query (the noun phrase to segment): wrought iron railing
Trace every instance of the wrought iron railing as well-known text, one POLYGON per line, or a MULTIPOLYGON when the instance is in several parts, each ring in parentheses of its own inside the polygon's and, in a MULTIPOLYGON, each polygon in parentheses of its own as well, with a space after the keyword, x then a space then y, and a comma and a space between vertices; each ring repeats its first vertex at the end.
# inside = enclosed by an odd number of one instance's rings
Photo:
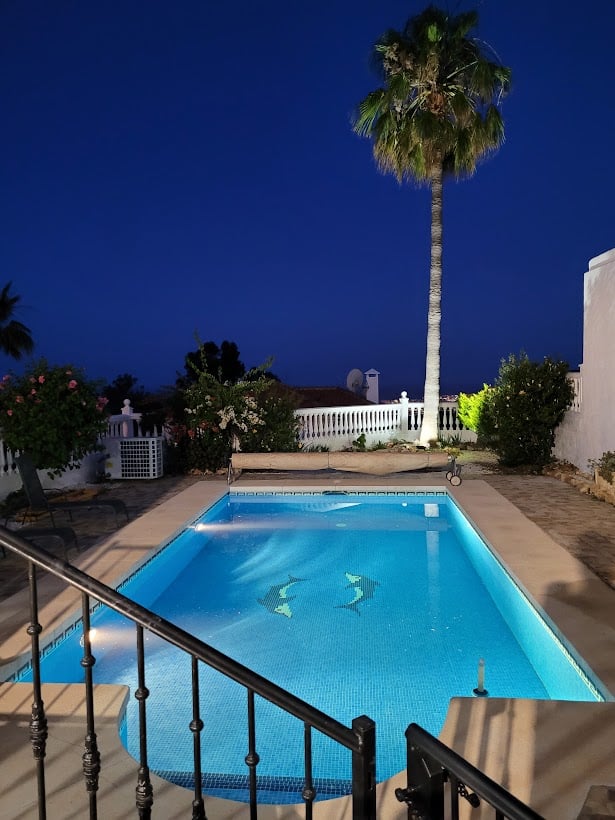
POLYGON ((310 820, 317 794, 312 775, 312 729, 320 732, 348 749, 352 759, 352 820, 373 820, 376 816, 375 723, 366 716, 356 717, 349 728, 201 641, 185 631, 69 564, 20 538, 14 533, 1 529, 0 545, 29 561, 30 621, 26 631, 31 637, 33 694, 30 733, 37 779, 39 820, 46 819, 45 760, 48 731, 42 692, 39 652, 42 627, 39 623, 37 567, 41 567, 81 592, 83 651, 81 665, 84 669, 86 716, 83 762, 84 787, 89 803, 89 817, 93 820, 97 817, 97 798, 101 761, 97 744, 93 689, 95 659, 92 654, 90 639, 90 613, 93 601, 100 602, 124 616, 135 624, 138 673, 138 685, 134 695, 138 702, 139 736, 140 753, 137 768, 135 788, 137 815, 142 820, 150 820, 154 796, 148 761, 147 730, 147 704, 148 692, 144 651, 144 629, 158 636, 191 656, 193 717, 188 728, 193 737, 194 796, 190 803, 192 820, 206 820, 201 773, 201 732, 203 728, 199 695, 199 662, 208 665, 245 687, 247 695, 247 753, 245 759, 248 772, 250 817, 254 820, 258 817, 257 770, 259 759, 255 721, 255 696, 261 696, 304 723, 304 767, 303 788, 300 797, 305 802, 305 819, 310 820))
MULTIPOLYGON (((407 746, 407 788, 397 788, 395 793, 398 800, 408 805, 408 820, 444 820, 445 817, 458 820, 460 799, 466 800, 472 808, 477 808, 483 803, 492 808, 494 820, 543 820, 542 817, 447 746, 416 724, 410 724, 406 730, 407 746), (448 812, 446 802, 451 804, 448 812)), ((481 812, 480 817, 484 819, 487 815, 481 812)))

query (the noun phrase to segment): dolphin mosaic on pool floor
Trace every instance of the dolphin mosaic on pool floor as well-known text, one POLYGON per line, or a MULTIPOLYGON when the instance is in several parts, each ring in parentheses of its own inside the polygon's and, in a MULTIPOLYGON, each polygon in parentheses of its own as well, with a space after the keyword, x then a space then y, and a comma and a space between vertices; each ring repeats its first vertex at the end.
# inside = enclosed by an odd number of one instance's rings
MULTIPOLYGON (((272 614, 277 614, 289 618, 293 618, 293 612, 290 606, 290 602, 296 599, 297 595, 288 596, 289 589, 298 583, 304 582, 309 579, 299 578, 289 574, 286 582, 272 585, 269 589, 264 598, 257 598, 257 602, 263 606, 272 614)), ((351 589, 355 592, 353 599, 347 603, 336 605, 335 609, 347 609, 360 615, 359 605, 370 599, 374 598, 375 589, 381 583, 366 576, 345 572, 344 575, 348 583, 343 589, 351 589)))
POLYGON ((362 575, 356 575, 346 572, 345 575, 350 584, 345 588, 354 590, 354 597, 351 602, 337 606, 336 608, 341 608, 348 609, 360 615, 359 604, 374 597, 375 588, 380 585, 379 582, 362 575))
POLYGON ((289 596, 288 591, 292 586, 305 580, 305 579, 295 577, 289 574, 286 582, 279 584, 272 585, 263 599, 258 597, 257 602, 262 605, 273 614, 279 614, 291 619, 293 613, 289 604, 297 596, 289 596))

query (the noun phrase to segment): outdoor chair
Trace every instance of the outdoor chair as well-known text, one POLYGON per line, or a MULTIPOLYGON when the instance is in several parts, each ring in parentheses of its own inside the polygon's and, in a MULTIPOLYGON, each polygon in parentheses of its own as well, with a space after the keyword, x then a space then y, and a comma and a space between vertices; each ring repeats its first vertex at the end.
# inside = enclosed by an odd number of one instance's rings
POLYGON ((59 501, 47 497, 40 481, 36 468, 27 455, 21 455, 16 458, 17 466, 28 502, 28 508, 24 514, 24 522, 28 513, 48 513, 55 527, 54 511, 63 511, 67 513, 71 522, 73 512, 79 510, 91 510, 108 509, 114 512, 117 526, 119 526, 118 517, 120 512, 128 522, 128 510, 123 501, 115 499, 105 499, 95 498, 85 501, 59 501))
MULTIPOLYGON (((76 534, 72 528, 64 526, 62 527, 39 528, 37 527, 24 527, 14 530, 9 530, 5 527, 0 527, 0 531, 5 531, 19 536, 45 549, 46 545, 50 540, 55 541, 60 541, 63 546, 65 559, 68 560, 68 553, 70 548, 74 546, 79 553, 79 547, 76 534)), ((0 545, 0 550, 3 557, 6 557, 6 551, 4 546, 0 545)))

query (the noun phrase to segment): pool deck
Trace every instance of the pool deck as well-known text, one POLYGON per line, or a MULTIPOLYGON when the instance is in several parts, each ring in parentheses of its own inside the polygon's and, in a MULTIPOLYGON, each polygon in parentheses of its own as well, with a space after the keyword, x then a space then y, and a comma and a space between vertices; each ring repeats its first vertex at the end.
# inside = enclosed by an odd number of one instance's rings
MULTIPOLYGON (((615 509, 549 477, 484 475, 468 476, 459 488, 451 488, 440 473, 406 473, 378 477, 330 472, 309 474, 242 474, 232 488, 317 487, 346 489, 369 486, 392 488, 447 487, 523 586, 534 597, 608 688, 615 694, 615 591, 588 568, 588 562, 612 585, 615 578, 615 509)), ((615 784, 615 703, 582 703, 468 698, 453 699, 440 738, 549 820, 577 819, 592 784, 615 784)), ((121 529, 93 539, 86 526, 74 525, 87 550, 70 556, 74 564, 112 586, 156 546, 173 535, 186 521, 228 491, 224 479, 167 481, 169 492, 145 513, 143 499, 156 489, 151 481, 134 488, 133 520, 121 529)), ((83 686, 44 685, 43 694, 49 725, 46 775, 50 818, 82 817, 87 805, 81 772, 84 730, 83 686)), ((26 684, 0 684, 0 818, 36 818, 33 754, 28 737, 32 688, 26 684)), ((99 816, 116 820, 135 816, 136 766, 118 741, 117 722, 127 695, 124 687, 96 686, 98 744, 104 759, 99 794, 99 816)), ((27 591, 9 575, 14 558, 0 559, 0 666, 14 663, 29 650, 24 628, 28 619, 27 591)), ((79 604, 79 596, 63 589, 54 578, 41 578, 39 599, 44 635, 62 630, 79 604)), ((154 777, 154 817, 169 819, 188 816, 192 793, 154 777)), ((384 820, 406 820, 407 810, 394 798, 394 787, 406 784, 402 774, 378 786, 378 817, 384 820)), ((247 806, 210 798, 205 800, 208 820, 247 819, 247 806)), ((314 817, 318 820, 351 820, 349 800, 343 799, 315 804, 314 817)), ((259 808, 259 818, 285 820, 304 816, 303 806, 259 808)), ((129 495, 128 483, 117 491, 129 495)), ((473 811, 472 818, 482 818, 481 811, 473 811)))

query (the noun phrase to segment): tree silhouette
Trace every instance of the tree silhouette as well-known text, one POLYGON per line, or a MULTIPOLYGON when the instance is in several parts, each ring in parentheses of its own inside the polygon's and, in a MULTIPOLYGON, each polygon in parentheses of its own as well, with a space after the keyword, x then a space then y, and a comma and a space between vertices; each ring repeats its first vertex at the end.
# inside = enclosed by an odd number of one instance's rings
POLYGON ((0 350, 14 359, 21 359, 23 355, 31 353, 34 348, 34 342, 29 328, 19 321, 13 318, 16 307, 22 298, 18 294, 11 295, 10 290, 13 282, 8 282, 0 293, 0 350))

